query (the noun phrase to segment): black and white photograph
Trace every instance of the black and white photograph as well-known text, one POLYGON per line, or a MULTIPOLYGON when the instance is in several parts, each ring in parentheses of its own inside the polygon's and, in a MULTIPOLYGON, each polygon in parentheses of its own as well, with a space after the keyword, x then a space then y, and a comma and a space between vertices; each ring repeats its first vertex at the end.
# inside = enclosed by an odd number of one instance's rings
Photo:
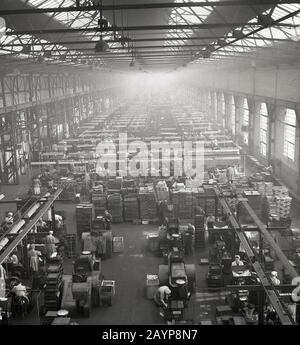
POLYGON ((255 329, 268 327, 269 332, 283 326, 300 326, 300 1, 285 0, 0 0, 0 326, 0 330, 14 337, 21 325, 32 334, 46 326, 65 326, 49 328, 42 336, 54 337, 53 329, 63 331, 67 337, 83 336, 84 341, 131 343, 143 342, 199 342, 204 331, 213 335, 235 326, 247 326, 243 337, 255 337, 255 329))

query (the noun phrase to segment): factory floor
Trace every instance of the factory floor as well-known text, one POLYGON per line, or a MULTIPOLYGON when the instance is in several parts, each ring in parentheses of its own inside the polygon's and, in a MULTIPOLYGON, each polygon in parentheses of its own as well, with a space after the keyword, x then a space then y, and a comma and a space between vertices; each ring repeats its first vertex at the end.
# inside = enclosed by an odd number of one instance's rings
MULTIPOLYGON (((146 248, 146 238, 147 234, 158 230, 156 225, 133 225, 129 223, 113 224, 113 231, 115 236, 120 236, 124 237, 124 251, 121 253, 114 253, 111 259, 102 261, 102 268, 105 279, 115 280, 116 284, 116 294, 111 307, 104 307, 94 308, 89 318, 74 317, 73 320, 82 325, 92 325, 161 324, 163 321, 159 314, 159 310, 151 299, 146 299, 146 274, 158 274, 158 265, 163 263, 164 259, 148 252, 146 248)), ((185 263, 194 263, 196 267, 196 276, 197 288, 196 293, 192 296, 189 307, 186 311, 186 317, 194 323, 198 323, 202 320, 214 320, 214 305, 225 305, 225 293, 207 292, 205 280, 205 275, 207 271, 207 266, 199 264, 200 258, 207 257, 207 250, 200 251, 195 251, 193 255, 185 258, 185 263)), ((24 320, 13 320, 12 324, 30 324, 35 325, 40 324, 36 306, 24 320)), ((68 259, 64 264, 64 274, 72 274, 72 260, 68 259)), ((67 218, 72 212, 73 204, 60 205, 60 210, 64 209, 67 218)), ((70 230, 75 229, 75 223, 73 226, 70 230)))
MULTIPOLYGON (((116 294, 111 307, 101 307, 93 309, 89 318, 74 318, 75 322, 84 325, 99 325, 142 324, 160 324, 164 322, 159 314, 158 308, 154 305, 153 301, 146 298, 146 274, 158 274, 158 265, 163 263, 163 258, 156 256, 146 250, 146 238, 147 234, 157 230, 157 225, 134 225, 130 223, 113 224, 114 235, 124 237, 124 251, 120 253, 114 253, 111 259, 103 260, 102 265, 103 272, 105 279, 116 280, 116 294)), ((215 306, 225 304, 225 292, 207 292, 205 277, 207 270, 207 265, 200 265, 200 258, 208 258, 208 248, 200 250, 196 250, 193 255, 185 258, 185 263, 194 263, 196 268, 196 292, 192 297, 186 312, 187 318, 196 324, 205 320, 210 320, 215 324, 215 306)), ((56 210, 64 211, 68 233, 76 233, 75 210, 75 203, 57 202, 55 206, 56 210)), ((22 184, 15 186, 3 186, 2 191, 6 195, 6 199, 10 200, 27 191, 31 176, 25 176, 22 184)), ((12 320, 12 324, 28 324, 35 325, 40 324, 37 304, 27 317, 22 320, 12 320)), ((295 203, 292 209, 293 228, 300 229, 300 217, 299 206, 295 203)), ((72 260, 68 259, 64 264, 64 274, 72 274, 72 260)), ((11 208, 14 204, 1 205, 1 217, 5 208, 11 208)))

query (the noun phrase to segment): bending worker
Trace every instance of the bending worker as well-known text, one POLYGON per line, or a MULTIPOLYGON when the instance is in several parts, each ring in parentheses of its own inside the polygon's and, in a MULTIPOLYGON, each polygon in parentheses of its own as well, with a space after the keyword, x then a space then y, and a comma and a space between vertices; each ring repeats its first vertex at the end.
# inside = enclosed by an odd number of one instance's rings
POLYGON ((160 286, 154 296, 154 300, 157 305, 161 307, 166 308, 168 307, 168 298, 170 297, 171 293, 171 291, 169 287, 167 286, 160 286))
POLYGON ((28 295, 27 292, 26 286, 24 286, 20 281, 20 283, 12 288, 11 292, 15 294, 16 297, 21 297, 25 299, 27 303, 29 303, 29 299, 27 295, 28 295))

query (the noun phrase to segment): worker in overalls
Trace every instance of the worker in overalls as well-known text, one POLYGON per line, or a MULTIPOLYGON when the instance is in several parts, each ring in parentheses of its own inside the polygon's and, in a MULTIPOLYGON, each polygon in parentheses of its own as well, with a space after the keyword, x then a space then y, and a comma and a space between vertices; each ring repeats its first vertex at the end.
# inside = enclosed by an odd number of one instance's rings
POLYGON ((46 256, 49 260, 54 253, 56 253, 56 248, 55 243, 56 241, 54 236, 53 235, 53 231, 49 231, 49 235, 47 235, 45 239, 45 244, 46 256))

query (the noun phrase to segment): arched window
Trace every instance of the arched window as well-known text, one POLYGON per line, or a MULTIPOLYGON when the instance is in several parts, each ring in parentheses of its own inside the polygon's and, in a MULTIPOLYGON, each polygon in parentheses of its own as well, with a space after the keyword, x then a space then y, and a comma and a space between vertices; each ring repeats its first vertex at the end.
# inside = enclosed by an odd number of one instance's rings
POLYGON ((286 110, 284 124, 285 122, 284 129, 284 140, 283 155, 287 157, 293 161, 295 160, 295 155, 296 133, 296 113, 294 109, 287 108, 286 110))
POLYGON ((268 113, 266 103, 261 103, 260 108, 260 153, 264 156, 268 155, 267 154, 268 130, 268 113))

